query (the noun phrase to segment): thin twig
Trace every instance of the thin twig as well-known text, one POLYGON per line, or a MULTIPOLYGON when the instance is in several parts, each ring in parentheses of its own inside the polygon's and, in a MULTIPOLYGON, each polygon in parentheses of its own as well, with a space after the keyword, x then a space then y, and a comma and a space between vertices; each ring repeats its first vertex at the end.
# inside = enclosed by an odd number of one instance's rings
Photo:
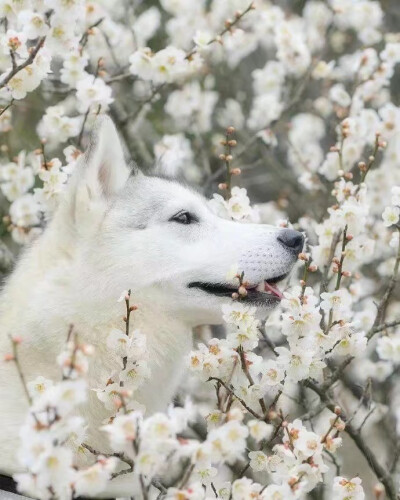
MULTIPOLYGON (((365 458, 379 480, 385 487, 389 500, 397 500, 397 492, 392 478, 388 472, 386 467, 382 466, 378 461, 375 455, 361 436, 357 429, 354 428, 351 423, 346 423, 345 431, 351 438, 365 458)), ((321 400, 326 403, 327 407, 333 411, 335 407, 334 403, 330 398, 327 391, 324 390, 310 380, 304 381, 304 385, 318 394, 321 400)), ((346 422, 347 418, 343 412, 341 414, 341 418, 346 422)))
POLYGON ((0 117, 11 107, 14 101, 14 99, 11 99, 10 103, 6 105, 3 109, 1 109, 0 113, 0 117))
POLYGON ((10 341, 11 339, 13 354, 13 360, 15 364, 21 383, 27 399, 30 406, 31 404, 32 406, 32 399, 28 390, 26 381, 20 363, 17 350, 18 342, 13 339, 11 335, 9 335, 10 341))
POLYGON ((47 37, 43 36, 38 41, 35 47, 31 51, 28 57, 25 61, 18 65, 12 68, 9 72, 0 83, 0 89, 5 87, 12 78, 19 72, 31 64, 32 64, 36 56, 43 45, 46 38, 47 37))
POLYGON ((374 323, 372 329, 376 328, 383 322, 384 322, 387 306, 394 289, 397 282, 399 268, 400 262, 400 227, 397 228, 399 235, 399 241, 395 263, 392 275, 386 290, 384 294, 377 307, 377 312, 374 323))
POLYGON ((256 418, 260 420, 264 420, 264 417, 260 415, 249 407, 244 401, 244 400, 235 394, 233 390, 226 385, 222 380, 216 377, 211 377, 206 381, 210 381, 213 380, 218 382, 231 394, 237 399, 248 412, 256 418))

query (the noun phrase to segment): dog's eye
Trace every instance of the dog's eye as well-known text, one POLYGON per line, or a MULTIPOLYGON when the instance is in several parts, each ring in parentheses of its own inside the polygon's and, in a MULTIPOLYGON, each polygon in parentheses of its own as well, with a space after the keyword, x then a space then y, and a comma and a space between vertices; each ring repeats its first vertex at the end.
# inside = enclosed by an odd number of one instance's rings
POLYGON ((198 222, 198 220, 194 215, 189 212, 185 211, 180 211, 171 218, 170 221, 171 221, 186 225, 190 224, 194 222, 198 222))

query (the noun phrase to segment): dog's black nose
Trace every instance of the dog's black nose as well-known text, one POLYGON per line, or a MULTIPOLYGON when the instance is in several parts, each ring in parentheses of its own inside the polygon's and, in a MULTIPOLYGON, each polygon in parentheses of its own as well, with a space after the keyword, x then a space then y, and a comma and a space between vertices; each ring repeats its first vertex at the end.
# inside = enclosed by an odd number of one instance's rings
POLYGON ((294 230, 288 229, 283 229, 280 233, 277 239, 286 247, 292 251, 297 254, 301 252, 303 248, 304 242, 304 236, 299 232, 294 230))

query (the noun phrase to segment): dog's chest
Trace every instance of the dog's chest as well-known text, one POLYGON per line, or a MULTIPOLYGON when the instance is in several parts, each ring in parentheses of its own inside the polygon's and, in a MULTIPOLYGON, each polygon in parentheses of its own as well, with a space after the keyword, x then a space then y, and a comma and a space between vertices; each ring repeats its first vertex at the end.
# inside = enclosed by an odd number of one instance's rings
MULTIPOLYGON (((141 357, 141 361, 146 361, 150 370, 150 375, 134 393, 134 399, 146 406, 147 413, 152 413, 165 409, 171 401, 183 376, 187 363, 188 354, 192 346, 192 334, 191 330, 175 322, 164 321, 162 325, 154 321, 146 321, 142 318, 133 325, 146 335, 147 353, 141 357)), ((115 358, 103 337, 101 341, 96 343, 94 356, 90 363, 89 384, 91 388, 100 388, 105 386, 111 375, 116 369, 115 358)), ((134 351, 132 359, 137 359, 134 351)), ((108 328, 102 328, 103 333, 108 328)))

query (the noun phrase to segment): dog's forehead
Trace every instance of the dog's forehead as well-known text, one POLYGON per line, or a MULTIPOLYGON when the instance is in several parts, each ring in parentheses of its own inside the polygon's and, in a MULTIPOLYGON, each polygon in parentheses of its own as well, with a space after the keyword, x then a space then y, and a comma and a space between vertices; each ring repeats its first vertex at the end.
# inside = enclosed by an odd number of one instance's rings
POLYGON ((205 204, 206 200, 202 195, 190 187, 181 183, 174 179, 152 176, 139 175, 131 177, 127 185, 124 195, 129 197, 133 202, 136 200, 144 204, 167 203, 172 200, 185 202, 205 204))

